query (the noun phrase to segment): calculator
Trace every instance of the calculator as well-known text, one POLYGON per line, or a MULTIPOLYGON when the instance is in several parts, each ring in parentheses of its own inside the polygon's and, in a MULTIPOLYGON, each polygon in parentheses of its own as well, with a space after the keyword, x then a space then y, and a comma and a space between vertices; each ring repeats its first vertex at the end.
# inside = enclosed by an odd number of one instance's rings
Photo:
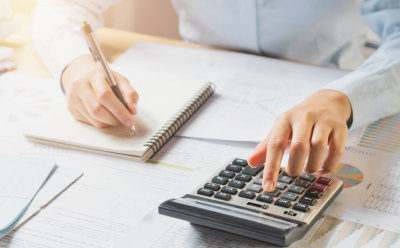
POLYGON ((228 232, 280 246, 288 246, 293 242, 302 238, 307 231, 343 189, 343 181, 317 175, 304 173, 299 176, 291 177, 281 167, 275 190, 271 192, 262 191, 262 175, 264 166, 250 167, 245 159, 234 158, 224 165, 212 176, 206 180, 192 192, 182 197, 165 201, 159 207, 159 213, 165 215, 188 221, 192 223, 228 232))

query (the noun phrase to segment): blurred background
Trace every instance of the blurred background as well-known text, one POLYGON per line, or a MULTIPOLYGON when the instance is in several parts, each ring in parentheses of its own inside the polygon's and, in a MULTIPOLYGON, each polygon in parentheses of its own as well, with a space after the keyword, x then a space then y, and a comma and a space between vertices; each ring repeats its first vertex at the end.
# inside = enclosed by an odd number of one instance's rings
MULTIPOLYGON (((105 25, 108 27, 112 27, 124 30, 148 34, 170 38, 179 39, 178 28, 178 19, 170 0, 121 0, 118 4, 110 8, 105 14, 105 25)), ((14 13, 26 14, 30 14, 34 8, 37 0, 7 0, 10 2, 11 8, 14 13)), ((0 0, 0 8, 1 10, 2 1, 6 2, 6 0, 0 0)))

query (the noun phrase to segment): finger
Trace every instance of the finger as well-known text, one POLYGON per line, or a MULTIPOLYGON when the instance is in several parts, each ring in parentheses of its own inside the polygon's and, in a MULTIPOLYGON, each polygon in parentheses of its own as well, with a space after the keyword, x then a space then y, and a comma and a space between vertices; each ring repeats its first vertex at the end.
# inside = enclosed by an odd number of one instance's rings
POLYGON ((70 111, 76 113, 76 115, 74 115, 75 119, 78 115, 79 118, 77 118, 78 120, 91 125, 97 128, 103 128, 108 126, 107 124, 97 120, 91 117, 91 116, 88 112, 83 102, 79 99, 79 101, 76 101, 74 105, 74 110, 70 111))
POLYGON ((112 115, 97 99, 93 90, 90 86, 91 85, 84 85, 81 91, 81 100, 83 103, 87 111, 93 119, 111 126, 118 126, 122 123, 112 115))
POLYGON ((137 92, 132 86, 126 78, 117 73, 114 73, 116 79, 120 88, 122 94, 131 114, 136 114, 137 112, 137 105, 138 99, 139 97, 137 92))
POLYGON ((320 169, 324 158, 326 154, 326 150, 328 143, 329 136, 332 130, 332 129, 325 126, 319 125, 318 124, 313 128, 313 133, 311 139, 310 151, 308 161, 305 169, 307 173, 313 173, 319 170, 320 169))
POLYGON ((304 118, 304 119, 295 123, 292 128, 292 133, 293 131, 292 138, 290 148, 290 154, 288 164, 286 171, 290 176, 296 176, 300 174, 304 167, 304 165, 310 149, 310 139, 314 123, 314 121, 310 118, 304 118))
POLYGON ((336 128, 331 132, 329 142, 329 150, 328 155, 323 165, 323 172, 332 172, 334 169, 339 163, 344 153, 346 140, 348 135, 348 130, 346 126, 341 126, 343 127, 336 128))
POLYGON ((291 127, 289 121, 279 121, 274 127, 271 134, 270 139, 268 143, 266 154, 266 161, 264 169, 263 178, 263 186, 264 190, 269 192, 274 190, 276 183, 279 171, 281 165, 282 157, 284 152, 291 133, 291 127))
POLYGON ((248 159, 248 164, 253 167, 256 167, 261 165, 265 163, 266 157, 266 152, 268 144, 269 138, 269 133, 266 138, 255 147, 255 151, 253 153, 248 159))
POLYGON ((102 73, 95 73, 91 80, 91 84, 95 94, 97 98, 104 107, 117 119, 126 127, 130 127, 134 125, 134 120, 132 115, 115 95, 109 85, 106 81, 102 73))
POLYGON ((74 109, 70 109, 69 112, 73 115, 75 119, 79 121, 87 124, 91 124, 90 121, 85 118, 78 110, 74 109))

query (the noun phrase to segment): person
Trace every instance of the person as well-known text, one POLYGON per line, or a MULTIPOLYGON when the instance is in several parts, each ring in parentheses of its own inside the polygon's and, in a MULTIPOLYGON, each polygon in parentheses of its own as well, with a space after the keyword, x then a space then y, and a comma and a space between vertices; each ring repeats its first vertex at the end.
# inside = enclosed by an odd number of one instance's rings
MULTIPOLYGON (((290 148, 290 155, 287 170, 288 175, 297 175, 304 170, 310 173, 318 171, 332 171, 339 162, 343 154, 349 127, 356 128, 400 111, 400 2, 396 0, 353 0, 255 0, 251 1, 235 0, 172 0, 178 16, 180 34, 185 41, 317 64, 356 70, 316 91, 313 95, 278 117, 273 128, 248 159, 250 165, 255 166, 265 163, 263 178, 263 188, 267 191, 274 191, 284 150, 290 148), (359 48, 365 43, 366 24, 382 39, 382 46, 364 62, 359 48), (325 151, 329 146, 329 151, 325 159, 325 151)), ((110 6, 119 1, 113 0, 39 0, 33 17, 32 28, 33 42, 43 60, 55 77, 60 79, 66 95, 69 110, 75 118, 99 128, 109 126, 123 125, 128 127, 135 123, 134 117, 138 96, 125 77, 114 72, 128 106, 128 110, 124 108, 110 90, 101 71, 90 56, 79 29, 84 19, 96 27, 102 26, 102 13, 110 6)))

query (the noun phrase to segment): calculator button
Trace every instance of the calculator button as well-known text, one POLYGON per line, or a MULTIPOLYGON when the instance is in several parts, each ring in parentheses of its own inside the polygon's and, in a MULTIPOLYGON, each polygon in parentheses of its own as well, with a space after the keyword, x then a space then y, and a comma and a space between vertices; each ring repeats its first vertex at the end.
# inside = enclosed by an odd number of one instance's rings
POLYGON ((283 190, 287 187, 287 184, 282 182, 277 182, 276 187, 276 189, 283 190))
POLYGON ((242 173, 247 174, 253 176, 257 175, 259 172, 263 170, 264 166, 265 165, 261 165, 257 167, 254 167, 246 166, 242 172, 242 173))
POLYGON ((204 188, 200 188, 197 192, 197 194, 208 196, 212 196, 214 193, 214 191, 209 189, 204 188))
POLYGON ((252 177, 249 175, 244 174, 240 173, 241 174, 236 174, 238 175, 234 178, 241 181, 248 182, 250 181, 252 177))
POLYGON ((233 195, 237 193, 237 189, 233 187, 225 186, 221 189, 221 192, 227 193, 233 195))
POLYGON ((317 177, 311 174, 302 173, 300 176, 300 178, 308 181, 313 182, 316 178, 317 177))
POLYGON ((328 187, 327 185, 322 184, 318 183, 314 183, 314 184, 310 186, 310 189, 313 189, 318 190, 322 192, 325 192, 328 187))
POLYGON ((307 211, 311 208, 308 205, 300 203, 296 203, 293 205, 293 209, 296 210, 303 212, 309 212, 307 211))
POLYGON ((313 206, 315 204, 316 200, 317 199, 308 196, 304 196, 299 199, 299 203, 307 204, 308 205, 313 206))
POLYGON ((289 208, 291 204, 291 201, 284 199, 277 199, 274 204, 275 205, 287 208, 289 208))
POLYGON ((295 193, 289 192, 283 192, 281 196, 281 198, 286 199, 291 201, 295 201, 298 197, 299 195, 295 193))
POLYGON ((216 183, 206 183, 204 186, 204 188, 210 189, 216 191, 218 191, 220 189, 220 185, 216 183))
POLYGON ((261 194, 260 193, 256 199, 258 201, 264 202, 267 203, 272 203, 273 201, 273 197, 267 195, 261 194))
POLYGON ((253 192, 248 191, 244 190, 242 190, 239 194, 240 197, 248 198, 249 199, 253 199, 255 197, 255 193, 253 192))
POLYGON ((275 197, 280 196, 278 195, 282 192, 280 191, 275 189, 275 190, 271 192, 268 192, 266 191, 262 193, 264 194, 275 197))
POLYGON ((248 185, 246 189, 253 192, 258 193, 262 191, 262 186, 257 184, 252 184, 248 185))
POLYGON ((309 189, 305 194, 307 196, 315 198, 320 198, 320 197, 322 194, 322 192, 318 190, 313 189, 309 189))
POLYGON ((294 185, 290 185, 288 189, 288 191, 299 194, 302 194, 304 191, 306 189, 300 186, 294 185))
POLYGON ((215 183, 219 184, 224 185, 228 182, 228 178, 220 176, 215 176, 212 180, 213 183, 215 183))
POLYGON ((319 177, 316 182, 322 184, 329 186, 333 183, 334 180, 330 178, 324 177, 319 177))
POLYGON ((295 185, 300 186, 306 188, 310 185, 310 182, 306 180, 302 179, 297 179, 294 183, 295 185))
POLYGON ((232 187, 239 188, 241 189, 242 188, 245 186, 245 182, 236 180, 234 180, 234 179, 230 181, 228 185, 232 187))
POLYGON ((230 200, 231 199, 231 195, 226 193, 219 192, 218 191, 214 197, 218 199, 226 200, 230 200))
POLYGON ((219 175, 220 176, 226 177, 229 178, 233 178, 235 175, 235 173, 231 171, 227 170, 224 170, 220 172, 219 175))
POLYGON ((287 176, 281 175, 278 176, 278 181, 281 182, 289 184, 293 181, 293 178, 287 176))
POLYGON ((262 178, 257 177, 255 178, 254 178, 253 182, 254 184, 258 184, 261 185, 262 183, 262 178))
POLYGON ((242 169, 243 168, 239 165, 237 165, 231 164, 227 166, 226 169, 227 170, 232 171, 236 173, 240 172, 242 169))
POLYGON ((231 163, 235 165, 239 165, 243 167, 244 167, 248 165, 247 160, 237 158, 231 163))

